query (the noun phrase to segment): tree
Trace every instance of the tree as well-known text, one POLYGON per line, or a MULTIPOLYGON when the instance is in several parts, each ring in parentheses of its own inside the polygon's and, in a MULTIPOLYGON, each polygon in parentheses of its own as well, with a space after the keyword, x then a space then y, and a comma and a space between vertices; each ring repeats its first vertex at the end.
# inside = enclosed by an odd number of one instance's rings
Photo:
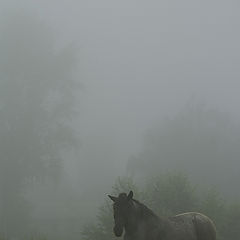
POLYGON ((206 191, 202 194, 202 198, 200 200, 200 212, 206 215, 212 219, 217 227, 218 240, 219 239, 223 239, 225 226, 226 224, 226 216, 227 212, 226 205, 225 201, 222 199, 219 193, 216 189, 216 188, 211 187, 206 191))
POLYGON ((148 184, 148 200, 151 205, 152 209, 162 216, 169 216, 177 214, 184 212, 193 211, 197 209, 198 205, 197 196, 196 192, 194 188, 189 181, 188 177, 181 173, 169 173, 167 174, 161 175, 157 177, 152 179, 148 184))
POLYGON ((142 150, 138 155, 131 158, 128 164, 128 171, 140 179, 143 179, 150 176, 156 176, 167 171, 172 171, 176 170, 184 172, 189 175, 191 180, 206 187, 214 185, 218 187, 223 194, 233 199, 239 196, 239 192, 232 190, 238 188, 237 184, 240 180, 238 172, 240 151, 239 127, 234 124, 226 114, 216 110, 208 109, 206 106, 194 103, 190 103, 182 111, 163 123, 151 128, 146 134, 142 150), (226 177, 222 178, 223 174, 226 177))
POLYGON ((74 101, 79 84, 74 77, 73 71, 77 61, 74 51, 70 48, 60 49, 56 49, 55 42, 52 32, 37 18, 24 14, 19 14, 7 19, 1 27, 0 50, 1 50, 0 63, 0 131, 1 136, 0 143, 0 192, 1 196, 0 203, 0 217, 1 215, 0 231, 8 235, 19 234, 27 223, 27 211, 26 202, 24 199, 24 187, 28 184, 43 179, 48 176, 56 182, 61 174, 62 151, 69 151, 78 147, 78 139, 71 125, 72 118, 76 112, 74 101))

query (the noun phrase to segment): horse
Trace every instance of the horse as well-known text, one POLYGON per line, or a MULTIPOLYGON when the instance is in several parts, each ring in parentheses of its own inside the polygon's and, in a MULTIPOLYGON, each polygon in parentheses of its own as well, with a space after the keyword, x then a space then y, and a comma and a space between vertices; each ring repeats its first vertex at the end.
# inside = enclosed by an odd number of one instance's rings
POLYGON ((189 212, 170 217, 159 217, 151 210, 146 206, 133 198, 133 193, 131 190, 128 194, 124 193, 120 193, 118 197, 107 195, 113 202, 113 208, 114 226, 113 231, 116 237, 121 237, 124 230, 124 240, 216 240, 216 229, 212 220, 208 217, 200 213, 194 212, 189 212))

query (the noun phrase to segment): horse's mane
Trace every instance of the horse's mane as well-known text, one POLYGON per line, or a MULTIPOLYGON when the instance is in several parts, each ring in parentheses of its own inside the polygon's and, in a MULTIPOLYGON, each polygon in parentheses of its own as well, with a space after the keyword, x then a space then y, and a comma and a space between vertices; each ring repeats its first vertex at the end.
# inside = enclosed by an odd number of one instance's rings
POLYGON ((137 200, 136 199, 132 199, 133 202, 136 203, 141 210, 141 215, 145 218, 153 217, 154 218, 159 219, 159 217, 150 209, 145 205, 137 200))

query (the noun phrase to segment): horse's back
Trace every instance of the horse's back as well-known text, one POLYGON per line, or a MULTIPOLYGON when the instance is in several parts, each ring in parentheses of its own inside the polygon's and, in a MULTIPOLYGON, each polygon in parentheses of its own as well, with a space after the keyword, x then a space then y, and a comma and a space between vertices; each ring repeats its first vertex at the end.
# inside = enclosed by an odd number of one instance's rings
MULTIPOLYGON (((173 217, 170 217, 169 219, 175 227, 176 231, 180 231, 178 232, 183 235, 183 239, 187 239, 193 240, 191 239, 202 240, 216 240, 216 229, 214 224, 211 219, 204 215, 200 213, 192 212, 188 212, 190 213, 185 213, 177 215, 173 217)), ((181 236, 177 235, 181 240, 181 236)))
POLYGON ((212 220, 208 217, 202 214, 198 213, 196 213, 195 216, 195 222, 196 230, 198 238, 198 240, 216 240, 216 229, 215 225, 212 220))

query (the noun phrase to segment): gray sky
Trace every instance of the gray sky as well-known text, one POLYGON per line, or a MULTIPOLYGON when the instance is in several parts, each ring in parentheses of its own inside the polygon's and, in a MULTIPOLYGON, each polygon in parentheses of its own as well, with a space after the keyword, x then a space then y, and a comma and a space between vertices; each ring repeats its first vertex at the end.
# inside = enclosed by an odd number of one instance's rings
MULTIPOLYGON (((148 128, 168 115, 181 111, 187 101, 193 97, 203 102, 239 117, 239 95, 240 85, 239 80, 240 72, 239 67, 240 61, 239 2, 235 0, 193 1, 188 0, 140 1, 88 0, 82 1, 31 0, 27 1, 0 1, 0 7, 5 15, 22 10, 38 15, 55 32, 60 45, 77 44, 79 52, 79 80, 85 85, 79 100, 79 108, 81 112, 81 116, 78 122, 82 140, 82 157, 85 161, 84 169, 90 169, 111 161, 117 173, 123 171, 129 155, 137 153, 141 146, 143 134, 148 128), (111 153, 107 152, 110 145, 111 153), (95 152, 91 152, 94 146, 95 152)), ((73 169, 68 164, 69 172, 73 169)))

